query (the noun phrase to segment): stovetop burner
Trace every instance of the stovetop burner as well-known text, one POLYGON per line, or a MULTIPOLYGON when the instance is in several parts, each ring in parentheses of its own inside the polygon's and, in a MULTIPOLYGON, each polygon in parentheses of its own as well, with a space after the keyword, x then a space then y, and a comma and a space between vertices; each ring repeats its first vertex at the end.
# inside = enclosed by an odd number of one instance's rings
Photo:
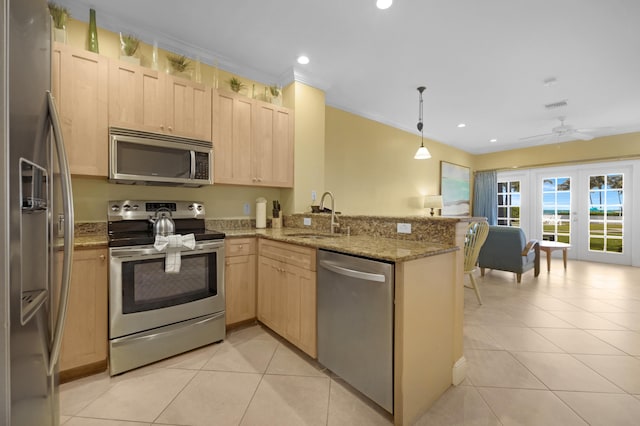
POLYGON ((213 230, 207 230, 205 226, 205 214, 204 205, 199 202, 171 201, 151 201, 120 200, 109 202, 108 211, 108 246, 113 247, 118 247, 154 244, 155 236, 153 232, 153 225, 150 219, 154 219, 158 209, 169 209, 175 224, 176 234, 194 234, 196 241, 203 241, 224 239, 226 234, 213 230))

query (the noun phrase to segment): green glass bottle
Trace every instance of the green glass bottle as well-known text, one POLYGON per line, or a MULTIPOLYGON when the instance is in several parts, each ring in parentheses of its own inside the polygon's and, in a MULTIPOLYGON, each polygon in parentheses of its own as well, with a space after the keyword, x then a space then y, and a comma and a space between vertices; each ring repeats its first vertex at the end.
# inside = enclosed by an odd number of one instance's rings
POLYGON ((96 17, 94 9, 90 9, 90 19, 89 23, 88 42, 88 50, 92 52, 99 53, 98 36, 96 24, 96 17))

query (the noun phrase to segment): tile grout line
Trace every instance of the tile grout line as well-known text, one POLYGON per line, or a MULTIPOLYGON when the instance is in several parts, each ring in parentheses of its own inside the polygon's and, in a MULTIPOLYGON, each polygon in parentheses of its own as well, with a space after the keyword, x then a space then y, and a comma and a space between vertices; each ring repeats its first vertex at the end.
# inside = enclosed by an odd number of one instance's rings
POLYGON ((274 358, 278 348, 282 343, 278 342, 272 354, 270 359, 261 375, 260 379, 253 393, 252 394, 250 399, 246 406, 240 419, 237 426, 240 426, 245 418, 249 408, 254 399, 257 392, 259 388, 263 381, 269 366, 274 358))

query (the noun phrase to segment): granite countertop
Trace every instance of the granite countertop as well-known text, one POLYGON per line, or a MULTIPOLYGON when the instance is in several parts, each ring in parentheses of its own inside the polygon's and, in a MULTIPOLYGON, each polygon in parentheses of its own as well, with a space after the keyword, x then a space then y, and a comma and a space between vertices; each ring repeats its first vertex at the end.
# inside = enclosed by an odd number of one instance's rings
MULTIPOLYGON (((108 248, 108 243, 107 234, 98 233, 91 235, 74 235, 74 249, 108 248)), ((55 247, 62 248, 63 244, 63 238, 58 238, 55 243, 55 247)))
POLYGON ((297 228, 263 229, 247 228, 245 229, 219 230, 226 233, 227 238, 257 237, 315 248, 327 249, 347 254, 352 254, 377 259, 395 262, 407 261, 429 256, 437 255, 458 250, 459 247, 421 241, 412 241, 363 235, 348 236, 343 234, 332 234, 305 229, 297 228), (319 238, 305 237, 305 235, 319 235, 319 238))
MULTIPOLYGON (((413 241, 364 235, 357 235, 349 236, 342 234, 332 234, 301 228, 258 229, 254 228, 228 229, 219 229, 215 229, 224 232, 227 238, 257 237, 315 248, 326 249, 347 254, 352 254, 366 257, 394 262, 400 262, 456 251, 459 247, 422 241, 413 241), (307 235, 318 236, 320 237, 311 237, 307 235)), ((75 235, 74 247, 78 249, 97 248, 107 247, 107 235, 103 233, 75 235)))

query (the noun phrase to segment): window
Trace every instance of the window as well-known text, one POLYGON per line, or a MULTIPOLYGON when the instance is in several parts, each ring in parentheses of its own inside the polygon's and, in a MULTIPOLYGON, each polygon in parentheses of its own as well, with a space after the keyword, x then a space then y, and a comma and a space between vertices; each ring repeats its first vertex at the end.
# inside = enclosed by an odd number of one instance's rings
POLYGON ((570 243, 571 220, 571 178, 567 177, 552 177, 543 179, 542 192, 542 218, 543 240, 563 242, 570 243))
POLYGON ((518 180, 514 180, 510 181, 498 181, 498 213, 497 224, 504 226, 520 227, 521 191, 520 193, 521 182, 518 180))
POLYGON ((623 174, 593 175, 589 175, 589 250, 594 251, 618 253, 623 253, 623 174))

